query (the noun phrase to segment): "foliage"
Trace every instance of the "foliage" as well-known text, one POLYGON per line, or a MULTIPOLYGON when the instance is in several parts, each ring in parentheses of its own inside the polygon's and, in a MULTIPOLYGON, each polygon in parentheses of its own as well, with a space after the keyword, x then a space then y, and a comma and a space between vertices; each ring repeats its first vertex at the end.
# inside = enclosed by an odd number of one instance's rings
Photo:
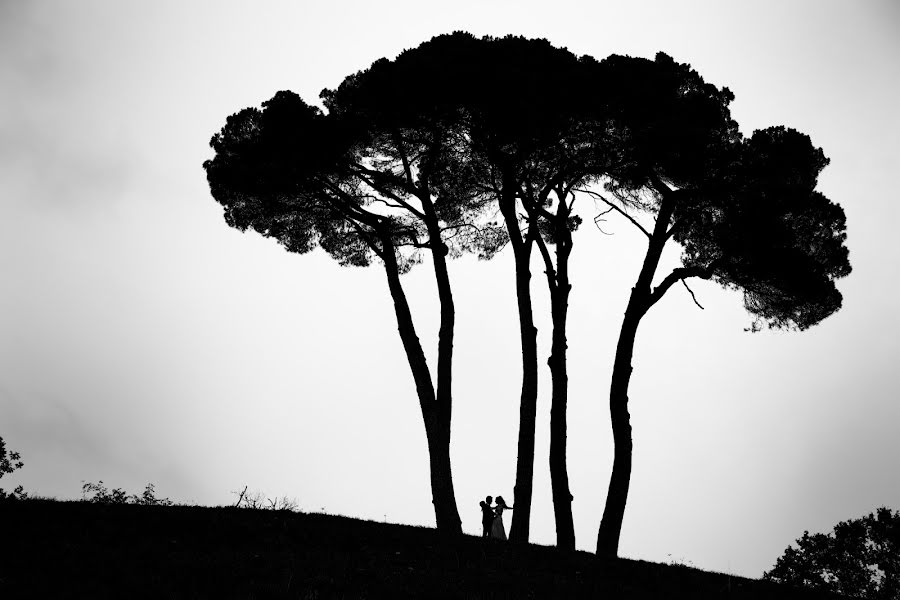
POLYGON ((154 483, 148 483, 141 495, 133 494, 129 495, 123 488, 108 489, 102 480, 95 483, 89 482, 83 482, 82 491, 82 501, 103 504, 129 504, 151 506, 170 506, 174 503, 170 499, 157 497, 154 483))
POLYGON ((729 105, 735 96, 726 88, 719 89, 703 80, 697 72, 660 52, 654 61, 614 55, 603 62, 619 83, 609 93, 610 110, 623 130, 623 161, 611 170, 607 187, 626 209, 661 214, 665 199, 672 208, 665 218, 669 236, 683 247, 682 270, 674 274, 678 280, 695 275, 744 292, 744 306, 754 319, 750 329, 807 329, 840 309, 842 298, 833 281, 850 274, 843 210, 815 189, 819 175, 829 161, 807 135, 782 126, 766 128, 744 138, 730 114, 729 105))
MULTIPOLYGON (((5 443, 2 437, 0 437, 0 478, 22 468, 24 464, 19 453, 14 451, 7 451, 5 443)), ((27 498, 27 494, 24 490, 22 485, 20 485, 10 492, 7 492, 0 487, 0 500, 7 499, 19 500, 27 498)))
POLYGON ((839 522, 831 533, 810 535, 807 530, 796 542, 797 547, 789 546, 772 569, 763 575, 767 580, 875 600, 900 600, 900 512, 883 507, 862 518, 839 522))

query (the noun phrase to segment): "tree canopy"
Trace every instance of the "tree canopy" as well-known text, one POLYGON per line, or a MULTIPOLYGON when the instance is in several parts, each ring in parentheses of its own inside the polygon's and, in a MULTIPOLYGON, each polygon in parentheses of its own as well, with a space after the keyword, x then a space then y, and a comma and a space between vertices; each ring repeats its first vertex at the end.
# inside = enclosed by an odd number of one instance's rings
POLYGON ((455 311, 445 257, 472 250, 487 259, 509 244, 514 257, 523 369, 512 540, 528 540, 533 471, 538 354, 530 290, 532 248, 537 245, 547 274, 554 328, 550 363, 553 385, 551 416, 551 476, 560 545, 574 549, 571 502, 565 470, 566 318, 569 288, 568 259, 579 218, 573 211, 574 198, 582 191, 602 200, 646 234, 648 247, 622 322, 609 396, 615 446, 614 466, 598 540, 598 554, 616 554, 631 470, 631 430, 627 396, 636 332, 643 316, 677 283, 700 277, 741 292, 752 321, 749 329, 807 329, 840 309, 842 299, 834 281, 850 273, 843 210, 814 188, 828 160, 806 135, 779 125, 744 136, 730 114, 731 91, 706 82, 696 71, 661 52, 653 60, 614 55, 600 61, 536 40, 516 36, 477 38, 466 32, 438 36, 390 60, 381 59, 321 95, 326 113, 284 90, 262 105, 233 114, 210 142, 217 155, 204 164, 214 198, 223 206, 228 225, 272 237, 291 252, 306 253, 318 245, 343 265, 366 266, 377 258, 385 269, 404 347, 414 377, 431 453, 432 486, 439 527, 459 524, 450 474, 451 373, 455 311), (441 308, 436 385, 430 374, 399 276, 420 260, 421 251, 430 254, 441 308), (656 274, 665 245, 672 240, 682 247, 681 265, 659 279, 656 274))

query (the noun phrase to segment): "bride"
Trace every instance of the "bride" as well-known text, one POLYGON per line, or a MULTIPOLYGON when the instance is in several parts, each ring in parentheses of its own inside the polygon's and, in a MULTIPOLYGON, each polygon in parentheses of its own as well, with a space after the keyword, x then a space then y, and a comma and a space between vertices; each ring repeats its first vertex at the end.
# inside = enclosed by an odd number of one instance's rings
POLYGON ((507 506, 502 496, 496 496, 496 505, 494 508, 494 518, 492 524, 491 537, 495 539, 507 540, 507 537, 504 526, 502 516, 505 509, 511 510, 515 507, 507 506))

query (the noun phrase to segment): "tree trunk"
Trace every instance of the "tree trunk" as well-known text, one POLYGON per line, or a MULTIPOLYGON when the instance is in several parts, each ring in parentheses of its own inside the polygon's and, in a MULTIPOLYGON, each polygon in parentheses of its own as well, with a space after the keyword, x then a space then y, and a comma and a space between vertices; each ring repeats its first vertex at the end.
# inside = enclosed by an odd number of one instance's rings
POLYGON ((516 289, 522 353, 522 383, 520 399, 520 416, 517 453, 516 477, 514 489, 514 507, 509 538, 511 542, 528 543, 530 531, 530 512, 532 503, 538 375, 537 352, 537 330, 534 325, 530 286, 531 274, 530 265, 533 234, 531 225, 524 239, 520 233, 514 196, 507 192, 501 196, 499 205, 506 224, 514 254, 516 289))
POLYGON ((432 473, 432 488, 440 487, 442 491, 439 495, 441 504, 435 503, 436 512, 441 512, 447 522, 447 530, 462 531, 453 486, 450 453, 452 411, 452 368, 455 321, 455 308, 446 261, 448 249, 442 240, 438 219, 429 196, 427 194, 421 199, 426 217, 440 306, 440 321, 438 339, 436 406, 437 426, 436 436, 437 446, 431 455, 432 473), (441 474, 436 485, 434 472, 441 474))
POLYGON ((437 529, 448 534, 462 534, 461 524, 454 494, 449 451, 450 433, 449 418, 445 421, 441 417, 431 376, 419 339, 416 333, 407 299, 401 284, 393 245, 388 238, 382 238, 383 260, 397 320, 399 332, 415 383, 426 431, 429 452, 431 483, 437 529))
POLYGON ((558 548, 575 551, 575 539, 572 509, 572 497, 569 487, 566 453, 567 439, 567 340, 566 331, 568 299, 571 288, 568 276, 568 259, 571 248, 570 243, 562 239, 557 242, 557 263, 555 284, 551 288, 551 309, 553 325, 551 354, 548 360, 552 379, 552 389, 549 462, 558 548))
POLYGON ((425 427, 428 440, 431 482, 437 531, 451 535, 462 535, 460 516, 458 512, 452 478, 450 454, 450 429, 449 424, 437 423, 435 427, 425 427))
POLYGON ((632 290, 624 316, 616 351, 610 389, 609 402, 614 444, 614 458, 605 507, 598 533, 597 554, 606 557, 617 557, 620 536, 629 487, 632 464, 632 441, 630 419, 628 408, 628 388, 632 371, 632 360, 637 329, 641 320, 651 305, 651 285, 668 236, 667 229, 675 207, 671 193, 663 196, 642 267, 636 283, 632 290))
POLYGON ((530 289, 530 252, 524 252, 516 258, 516 284, 522 352, 522 366, 523 370, 520 400, 520 419, 518 440, 516 478, 514 490, 514 507, 509 539, 514 542, 527 543, 529 539, 530 527, 530 512, 532 504, 538 378, 537 347, 537 330, 534 325, 530 289))
POLYGON ((630 481, 632 462, 632 440, 627 391, 632 371, 631 363, 636 333, 642 314, 639 308, 641 304, 641 295, 635 286, 632 291, 619 336, 611 383, 609 401, 614 443, 614 461, 608 489, 607 499, 598 534, 597 555, 608 557, 616 557, 630 481))

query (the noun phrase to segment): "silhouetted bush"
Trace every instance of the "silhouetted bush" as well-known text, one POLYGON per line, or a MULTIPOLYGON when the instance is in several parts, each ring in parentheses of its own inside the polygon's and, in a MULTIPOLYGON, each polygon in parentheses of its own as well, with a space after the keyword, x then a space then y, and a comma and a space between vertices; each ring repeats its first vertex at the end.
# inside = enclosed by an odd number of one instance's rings
POLYGON ((157 498, 154 484, 148 483, 141 495, 133 494, 129 495, 126 491, 121 488, 108 489, 102 480, 96 483, 88 482, 83 482, 82 491, 82 501, 103 504, 130 504, 152 506, 169 506, 174 503, 167 498, 157 498))
MULTIPOLYGON (((18 452, 7 452, 6 446, 4 440, 0 436, 0 478, 7 474, 10 474, 23 467, 23 463, 18 452)), ((23 491, 23 486, 19 485, 12 492, 7 492, 0 487, 0 500, 8 499, 15 500, 27 499, 27 493, 23 491)))

